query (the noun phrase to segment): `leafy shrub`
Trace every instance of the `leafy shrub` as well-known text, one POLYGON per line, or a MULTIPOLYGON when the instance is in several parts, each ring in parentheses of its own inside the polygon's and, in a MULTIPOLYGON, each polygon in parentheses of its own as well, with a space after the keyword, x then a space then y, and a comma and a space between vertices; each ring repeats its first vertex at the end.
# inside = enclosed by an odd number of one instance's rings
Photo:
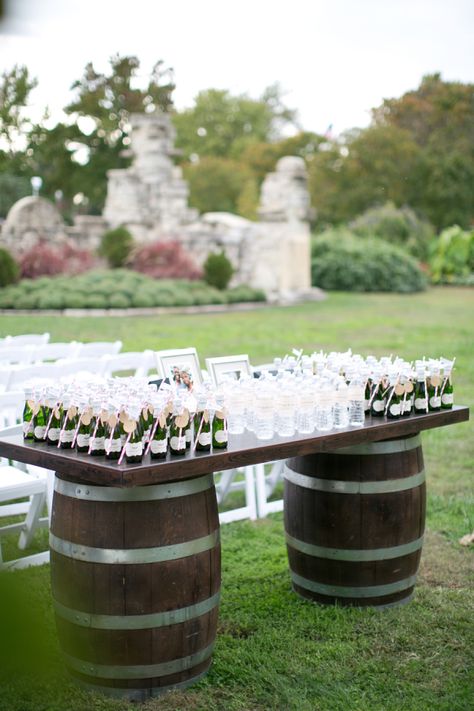
POLYGON ((98 293, 94 293, 86 296, 85 301, 85 308, 104 309, 108 308, 108 300, 106 296, 98 293))
POLYGON ((233 266, 223 251, 219 253, 210 253, 207 258, 203 266, 204 272, 204 280, 210 285, 222 290, 226 289, 234 272, 233 266))
POLYGON ((264 302, 266 298, 265 294, 262 290, 253 288, 245 285, 241 285, 228 290, 227 293, 227 299, 229 303, 250 302, 264 302))
POLYGON ((20 272, 18 264, 10 253, 6 249, 0 248, 0 287, 3 287, 15 283, 18 279, 20 272))
POLYGON ((103 234, 98 252, 102 256, 106 259, 110 267, 115 268, 120 268, 125 264, 132 250, 134 243, 132 236, 126 228, 119 227, 108 231, 103 234))
POLYGON ((115 294, 111 294, 109 300, 109 304, 110 308, 123 309, 131 307, 131 301, 130 297, 122 292, 119 292, 115 294))
POLYGON ((21 277, 33 279, 46 275, 50 276, 58 274, 79 274, 92 268, 94 264, 94 257, 89 251, 80 249, 69 243, 63 243, 54 246, 44 241, 40 241, 28 248, 28 251, 21 255, 19 262, 20 266, 21 277))
POLYGON ((37 294, 33 292, 26 293, 24 292, 19 295, 14 306, 18 309, 23 309, 32 310, 37 308, 38 304, 39 298, 37 294))
POLYGON ((312 252, 312 285, 329 290, 357 291, 362 292, 415 292, 426 288, 425 279, 416 261, 399 248, 394 247, 379 239, 359 238, 346 231, 330 230, 313 239, 312 252))
POLYGON ((350 230, 359 236, 377 237, 393 245, 403 247, 413 256, 423 261, 427 261, 430 242, 434 235, 433 229, 429 223, 420 219, 412 209, 408 207, 397 208, 393 203, 388 202, 383 206, 374 207, 367 210, 356 218, 349 225, 350 230))
POLYGON ((184 279, 198 279, 203 275, 192 259, 186 252, 181 243, 177 241, 158 241, 151 244, 140 247, 135 249, 128 262, 129 266, 134 270, 147 275, 156 279, 167 279, 171 278, 184 279))
POLYGON ((64 300, 61 293, 57 290, 53 289, 50 289, 39 296, 37 303, 37 307, 40 309, 62 309, 64 306, 64 300))
POLYGON ((433 243, 430 262, 432 282, 437 283, 453 283, 470 285, 474 279, 474 231, 465 231, 456 225, 444 230, 433 243))

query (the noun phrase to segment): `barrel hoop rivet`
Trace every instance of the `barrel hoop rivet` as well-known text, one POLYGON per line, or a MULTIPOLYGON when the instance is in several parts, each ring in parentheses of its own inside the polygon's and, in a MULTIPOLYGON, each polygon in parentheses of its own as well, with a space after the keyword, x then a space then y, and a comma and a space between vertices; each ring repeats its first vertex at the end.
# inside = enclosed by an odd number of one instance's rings
POLYGON ((135 549, 115 549, 99 548, 81 545, 62 539, 50 533, 49 540, 50 548, 63 556, 92 563, 111 564, 144 564, 174 560, 186 557, 210 550, 219 543, 219 529, 206 536, 181 543, 159 547, 135 549))
POLYGON ((71 482, 56 477, 54 487, 56 493, 75 499, 106 502, 139 502, 166 499, 192 495, 210 489, 214 484, 213 474, 206 475, 193 479, 173 483, 144 486, 122 487, 96 486, 81 487, 71 482))
POLYGON ((425 479, 425 469, 411 476, 395 479, 376 481, 366 481, 362 482, 354 481, 346 481, 331 479, 323 479, 302 474, 291 469, 285 464, 284 472, 284 476, 287 481, 304 488, 331 493, 352 494, 375 494, 392 493, 412 489, 424 483, 425 479))
POLYGON ((367 455, 386 454, 399 453, 415 449, 421 445, 421 438, 418 433, 416 436, 398 440, 390 440, 368 443, 341 448, 325 453, 339 455, 367 455))
POLYGON ((158 677, 180 672, 191 668, 196 665, 201 663, 211 655, 214 646, 214 642, 201 650, 191 655, 170 661, 147 665, 129 665, 131 666, 96 664, 80 659, 63 652, 63 656, 67 665, 75 671, 85 675, 107 679, 134 679, 158 677))
POLYGON ((374 549, 340 549, 320 546, 308 543, 295 538, 286 532, 286 541, 289 547, 303 553, 315 557, 333 560, 359 562, 383 560, 391 559, 411 554, 421 549, 423 544, 423 536, 411 542, 397 546, 374 549))
POLYGON ((79 626, 97 629, 120 630, 133 630, 155 628, 177 624, 191 620, 211 611, 219 604, 220 594, 219 592, 213 596, 193 605, 188 606, 170 611, 138 615, 115 615, 93 614, 73 609, 65 606, 57 600, 53 600, 54 608, 57 615, 79 626))
POLYGON ((293 583, 302 588, 318 594, 343 598, 367 598, 383 596, 393 594, 409 588, 415 585, 416 579, 416 575, 388 584, 360 587, 332 585, 320 583, 305 578, 290 570, 291 578, 293 583))

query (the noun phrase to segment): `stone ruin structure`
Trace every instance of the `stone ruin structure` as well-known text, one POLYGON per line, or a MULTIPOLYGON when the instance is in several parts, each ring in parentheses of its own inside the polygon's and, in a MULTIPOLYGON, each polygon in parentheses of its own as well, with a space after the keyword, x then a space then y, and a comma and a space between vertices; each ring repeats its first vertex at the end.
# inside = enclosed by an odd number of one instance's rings
POLYGON ((142 243, 174 239, 180 241, 196 262, 201 266, 210 252, 224 250, 236 270, 231 285, 245 283, 264 290, 270 298, 287 299, 306 297, 311 294, 309 220, 311 212, 304 159, 290 156, 279 159, 274 172, 267 175, 262 185, 258 215, 259 219, 255 222, 230 213, 208 213, 201 215, 188 205, 188 187, 182 176, 181 169, 173 164, 175 132, 169 115, 161 113, 131 115, 131 142, 132 164, 129 168, 109 171, 107 196, 103 217, 78 215, 73 226, 66 226, 55 206, 41 197, 23 198, 11 208, 0 234, 0 242, 17 252, 40 238, 50 241, 71 239, 80 247, 96 248, 104 231, 122 225, 128 228, 136 241, 142 243))

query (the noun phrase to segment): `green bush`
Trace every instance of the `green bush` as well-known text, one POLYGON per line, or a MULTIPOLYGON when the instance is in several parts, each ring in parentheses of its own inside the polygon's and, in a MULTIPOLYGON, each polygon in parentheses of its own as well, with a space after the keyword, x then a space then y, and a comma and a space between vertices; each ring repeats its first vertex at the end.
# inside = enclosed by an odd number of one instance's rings
POLYGON ((368 209, 349 224, 350 230, 355 234, 366 237, 377 237, 395 246, 403 247, 413 256, 423 261, 428 260, 429 245, 434 235, 433 229, 429 223, 419 218, 413 210, 406 206, 398 209, 393 203, 388 202, 384 205, 368 209))
POLYGON ((108 309, 108 300, 106 296, 99 293, 94 293, 87 296, 85 300, 85 308, 100 309, 108 309))
POLYGON ((110 308, 123 309, 131 307, 131 298, 126 294, 122 292, 118 292, 110 295, 109 300, 109 304, 110 308))
POLYGON ((33 292, 24 292, 19 295, 15 305, 16 309, 25 309, 30 310, 38 308, 39 295, 33 292))
POLYGON ((264 302, 266 298, 265 294, 262 290, 253 288, 245 285, 241 285, 228 290, 227 293, 227 299, 229 303, 248 302, 264 302))
POLYGON ((37 308, 42 309, 62 309, 65 305, 63 297, 59 290, 53 289, 49 289, 40 295, 37 302, 37 308))
POLYGON ((431 270, 431 278, 434 283, 447 283, 471 285, 474 279, 474 230, 466 231, 455 225, 444 230, 432 244, 432 249, 430 262, 431 270))
POLYGON ((125 264, 129 256, 134 245, 133 237, 125 227, 120 227, 108 231, 102 236, 100 246, 98 251, 101 256, 105 257, 110 267, 115 268, 120 268, 125 264))
POLYGON ((226 289, 234 272, 233 266, 223 251, 219 253, 210 253, 207 258, 203 266, 204 278, 209 285, 221 290, 226 289))
POLYGON ((349 231, 329 230, 312 240, 312 284, 327 290, 334 290, 368 292, 413 292, 423 290, 426 285, 426 280, 416 261, 399 248, 394 247, 379 239, 354 237, 349 231))
POLYGON ((19 266, 11 254, 5 248, 0 248, 0 288, 14 283, 18 280, 20 272, 19 266))

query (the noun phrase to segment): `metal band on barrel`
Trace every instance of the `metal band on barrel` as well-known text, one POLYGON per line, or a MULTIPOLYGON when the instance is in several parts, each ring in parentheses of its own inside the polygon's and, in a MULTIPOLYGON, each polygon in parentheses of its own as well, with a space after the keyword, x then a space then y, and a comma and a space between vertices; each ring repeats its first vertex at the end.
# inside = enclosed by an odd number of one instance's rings
POLYGON ((401 453, 399 452, 409 451, 421 446, 421 438, 418 433, 416 436, 404 439, 375 442, 345 447, 328 452, 328 454, 366 455, 384 454, 401 453))
POLYGON ((214 642, 201 650, 191 655, 170 661, 147 665, 111 665, 97 664, 80 659, 63 652, 63 656, 68 666, 77 672, 85 675, 107 679, 134 679, 158 677, 180 672, 191 668, 207 659, 212 653, 214 642))
POLYGON ((193 605, 169 611, 148 614, 134 615, 114 615, 92 614, 67 607, 56 600, 53 600, 55 612, 61 617, 79 626, 98 629, 119 630, 135 630, 161 627, 181 623, 198 617, 210 611, 218 605, 220 597, 219 592, 211 597, 193 605))
POLYGON ((413 553, 422 548, 423 540, 423 536, 415 540, 405 544, 392 547, 373 549, 341 549, 318 546, 295 538, 286 532, 286 541, 289 546, 305 554, 320 558, 344 561, 351 561, 355 562, 372 561, 392 559, 413 553))
POLYGON ((194 676, 189 678, 184 681, 170 685, 157 687, 133 688, 128 688, 112 687, 84 682, 82 679, 74 677, 74 682, 81 687, 87 690, 95 691, 110 697, 116 698, 127 699, 131 701, 144 701, 150 698, 160 696, 168 691, 175 690, 184 689, 196 683, 204 677, 208 672, 208 668, 194 676))
POLYGON ((59 538, 50 532, 49 542, 52 550, 64 556, 85 562, 107 564, 144 564, 168 561, 183 558, 209 550, 215 547, 219 541, 219 529, 206 536, 181 543, 159 547, 132 549, 115 549, 99 548, 81 545, 59 538))
POLYGON ((201 477, 180 482, 147 486, 119 487, 79 485, 56 477, 54 488, 56 492, 64 496, 82 500, 109 502, 140 502, 173 498, 190 495, 204 491, 214 486, 213 474, 208 474, 201 477))
POLYGON ((289 468, 285 464, 284 475, 285 479, 294 484, 304 488, 331 493, 356 494, 374 494, 398 492, 414 488, 422 484, 425 480, 425 469, 414 475, 398 479, 364 482, 323 479, 298 473, 289 468))
POLYGON ((368 598, 388 595, 402 591, 415 585, 416 579, 416 575, 389 584, 360 587, 342 586, 319 583, 300 576, 292 571, 290 571, 293 583, 306 590, 323 595, 345 598, 368 598))

